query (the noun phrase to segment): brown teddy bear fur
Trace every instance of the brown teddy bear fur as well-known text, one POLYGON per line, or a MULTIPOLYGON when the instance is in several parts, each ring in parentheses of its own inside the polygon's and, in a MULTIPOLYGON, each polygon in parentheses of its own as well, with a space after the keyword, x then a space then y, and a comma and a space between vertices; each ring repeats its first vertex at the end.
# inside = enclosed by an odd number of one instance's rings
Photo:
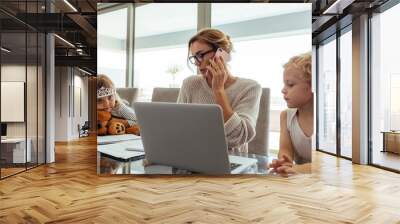
POLYGON ((112 135, 118 135, 125 134, 125 125, 123 123, 116 121, 110 121, 108 125, 108 133, 112 135))
POLYGON ((98 126, 97 133, 99 136, 108 134, 111 135, 119 135, 127 133, 130 134, 140 135, 140 131, 138 126, 136 125, 130 126, 132 127, 126 127, 129 125, 124 125, 124 123, 128 124, 124 120, 112 118, 111 114, 110 112, 102 111, 98 111, 97 114, 98 126))
POLYGON ((97 120, 100 121, 109 121, 112 117, 110 112, 102 111, 97 111, 97 120))
POLYGON ((107 131, 108 131, 107 127, 108 121, 98 121, 97 134, 99 136, 107 135, 107 131))
POLYGON ((133 125, 133 126, 126 128, 126 132, 130 134, 138 135, 139 137, 140 133, 140 130, 138 125, 133 125))

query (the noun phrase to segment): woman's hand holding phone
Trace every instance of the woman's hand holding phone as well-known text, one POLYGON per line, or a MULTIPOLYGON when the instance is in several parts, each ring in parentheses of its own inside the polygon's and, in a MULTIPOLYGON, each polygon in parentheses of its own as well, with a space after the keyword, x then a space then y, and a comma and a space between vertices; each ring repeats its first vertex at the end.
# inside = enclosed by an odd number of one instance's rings
POLYGON ((212 76, 212 87, 213 91, 219 91, 224 90, 224 87, 228 77, 228 71, 226 68, 225 60, 227 59, 227 53, 221 49, 219 48, 215 54, 215 56, 210 60, 210 64, 207 67, 208 71, 211 72, 212 76))
POLYGON ((225 122, 228 121, 234 112, 230 103, 227 95, 225 91, 225 85, 230 75, 230 74, 226 67, 226 61, 223 55, 229 55, 221 49, 218 49, 213 59, 211 59, 207 68, 209 73, 210 71, 212 75, 211 86, 216 103, 220 105, 222 109, 225 122))

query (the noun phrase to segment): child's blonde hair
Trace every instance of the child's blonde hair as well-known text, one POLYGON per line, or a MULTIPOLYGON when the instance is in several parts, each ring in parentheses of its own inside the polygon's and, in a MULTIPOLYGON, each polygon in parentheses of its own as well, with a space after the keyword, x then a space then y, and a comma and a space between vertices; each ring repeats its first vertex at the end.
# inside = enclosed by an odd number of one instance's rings
POLYGON ((311 82, 312 76, 312 72, 311 68, 312 64, 312 57, 310 52, 308 52, 293 57, 285 64, 283 65, 284 69, 286 69, 291 66, 293 66, 303 72, 303 78, 307 81, 311 82))
POLYGON ((111 79, 107 76, 103 74, 98 74, 97 77, 97 90, 101 88, 102 87, 106 88, 110 88, 114 89, 115 100, 116 106, 117 106, 122 103, 123 103, 122 99, 121 99, 116 91, 115 85, 114 84, 111 79))

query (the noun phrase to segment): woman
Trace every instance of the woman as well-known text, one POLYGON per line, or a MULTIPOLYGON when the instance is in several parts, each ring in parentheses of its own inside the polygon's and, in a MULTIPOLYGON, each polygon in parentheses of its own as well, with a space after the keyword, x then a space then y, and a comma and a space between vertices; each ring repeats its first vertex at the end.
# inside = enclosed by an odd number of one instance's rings
POLYGON ((256 135, 255 129, 259 108, 261 93, 261 86, 255 81, 234 76, 229 70, 223 57, 214 57, 218 48, 220 48, 230 55, 232 51, 232 44, 229 37, 224 33, 216 29, 207 28, 200 31, 189 40, 188 47, 190 56, 189 59, 192 64, 196 65, 201 75, 193 76, 186 78, 183 82, 178 98, 178 103, 218 104, 222 108, 224 120, 224 126, 229 149, 242 152, 248 152, 248 144, 256 135))

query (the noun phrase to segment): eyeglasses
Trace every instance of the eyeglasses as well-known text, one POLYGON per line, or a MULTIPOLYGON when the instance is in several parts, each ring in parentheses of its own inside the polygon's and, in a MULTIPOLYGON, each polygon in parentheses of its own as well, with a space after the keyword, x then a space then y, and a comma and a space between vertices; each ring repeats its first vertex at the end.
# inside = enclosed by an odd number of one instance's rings
POLYGON ((188 58, 191 63, 193 64, 200 63, 202 62, 205 55, 211 52, 214 52, 215 50, 216 49, 211 49, 207 51, 202 53, 198 53, 192 56, 191 56, 188 58))

